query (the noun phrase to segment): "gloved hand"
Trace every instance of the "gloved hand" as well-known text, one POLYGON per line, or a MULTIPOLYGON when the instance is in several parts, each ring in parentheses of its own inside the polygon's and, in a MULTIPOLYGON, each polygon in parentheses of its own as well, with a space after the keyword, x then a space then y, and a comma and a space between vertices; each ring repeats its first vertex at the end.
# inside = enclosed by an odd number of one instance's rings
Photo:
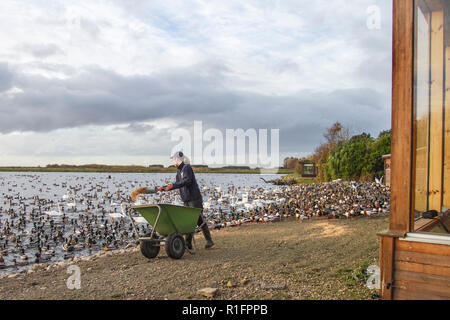
POLYGON ((147 188, 145 187, 140 187, 142 188, 135 189, 131 194, 131 199, 134 203, 135 202, 138 196, 142 194, 145 194, 147 192, 147 188))
POLYGON ((156 189, 161 192, 165 191, 167 192, 173 189, 173 184, 169 184, 168 186, 160 187, 156 189))

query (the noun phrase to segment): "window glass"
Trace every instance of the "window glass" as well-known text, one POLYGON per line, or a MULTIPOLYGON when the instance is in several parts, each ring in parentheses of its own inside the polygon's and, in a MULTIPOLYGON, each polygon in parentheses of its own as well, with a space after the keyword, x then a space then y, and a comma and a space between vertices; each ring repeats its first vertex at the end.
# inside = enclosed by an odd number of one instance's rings
POLYGON ((450 227, 450 218, 447 211, 450 206, 450 159, 449 155, 450 147, 450 35, 450 0, 415 0, 415 8, 414 99, 413 155, 414 167, 414 186, 413 190, 414 200, 414 205, 415 230, 419 232, 449 233, 450 227))
POLYGON ((304 164, 303 167, 303 174, 306 175, 314 175, 315 171, 315 169, 314 164, 304 164))

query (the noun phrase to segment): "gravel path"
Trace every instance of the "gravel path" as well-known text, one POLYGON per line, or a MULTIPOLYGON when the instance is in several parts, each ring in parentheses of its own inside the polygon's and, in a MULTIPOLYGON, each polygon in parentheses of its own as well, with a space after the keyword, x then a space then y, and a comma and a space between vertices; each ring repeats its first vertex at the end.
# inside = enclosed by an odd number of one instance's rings
POLYGON ((249 225, 211 232, 216 245, 211 251, 202 249, 205 242, 201 234, 196 236, 197 242, 201 249, 193 256, 187 253, 182 260, 175 261, 167 257, 164 248, 156 259, 148 260, 142 256, 138 248, 96 255, 87 260, 67 261, 60 265, 36 267, 34 272, 13 275, 0 279, 0 299, 184 299, 212 299, 200 296, 197 291, 205 287, 218 288, 215 299, 233 300, 249 299, 370 299, 374 292, 365 287, 366 277, 363 271, 368 265, 378 265, 378 240, 376 233, 387 228, 389 218, 356 218, 358 219, 325 220, 298 222, 293 220, 276 223, 249 225), (77 265, 81 273, 80 289, 68 289, 67 282, 72 273, 68 273, 69 265, 77 265))

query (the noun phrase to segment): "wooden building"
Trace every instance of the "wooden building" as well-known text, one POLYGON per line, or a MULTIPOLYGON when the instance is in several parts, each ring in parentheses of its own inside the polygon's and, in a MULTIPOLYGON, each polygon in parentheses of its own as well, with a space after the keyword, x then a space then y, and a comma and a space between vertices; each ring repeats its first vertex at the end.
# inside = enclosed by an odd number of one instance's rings
POLYGON ((450 217, 450 131, 450 0, 393 0, 393 85, 392 108, 391 212, 389 230, 380 233, 381 294, 383 299, 450 299, 450 217))
POLYGON ((384 184, 389 187, 391 186, 391 155, 389 154, 390 155, 385 155, 383 156, 384 166, 384 174, 385 172, 384 179, 384 184))
POLYGON ((315 163, 316 162, 306 161, 299 161, 300 169, 300 173, 303 178, 316 178, 318 175, 318 169, 315 163))

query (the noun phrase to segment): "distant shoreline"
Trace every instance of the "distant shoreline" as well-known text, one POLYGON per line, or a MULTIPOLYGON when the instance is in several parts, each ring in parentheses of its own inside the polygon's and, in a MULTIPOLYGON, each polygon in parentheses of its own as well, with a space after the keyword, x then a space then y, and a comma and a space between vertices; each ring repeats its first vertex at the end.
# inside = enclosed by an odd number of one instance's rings
MULTIPOLYGON (((37 173, 42 172, 49 173, 53 172, 60 173, 138 173, 177 173, 177 168, 155 168, 132 166, 93 166, 95 167, 87 166, 61 166, 59 167, 0 167, 0 172, 24 172, 37 173)), ((242 174, 259 174, 261 173, 259 169, 235 169, 213 168, 193 168, 196 173, 242 174)), ((294 171, 286 169, 280 169, 277 174, 290 174, 294 171)))

